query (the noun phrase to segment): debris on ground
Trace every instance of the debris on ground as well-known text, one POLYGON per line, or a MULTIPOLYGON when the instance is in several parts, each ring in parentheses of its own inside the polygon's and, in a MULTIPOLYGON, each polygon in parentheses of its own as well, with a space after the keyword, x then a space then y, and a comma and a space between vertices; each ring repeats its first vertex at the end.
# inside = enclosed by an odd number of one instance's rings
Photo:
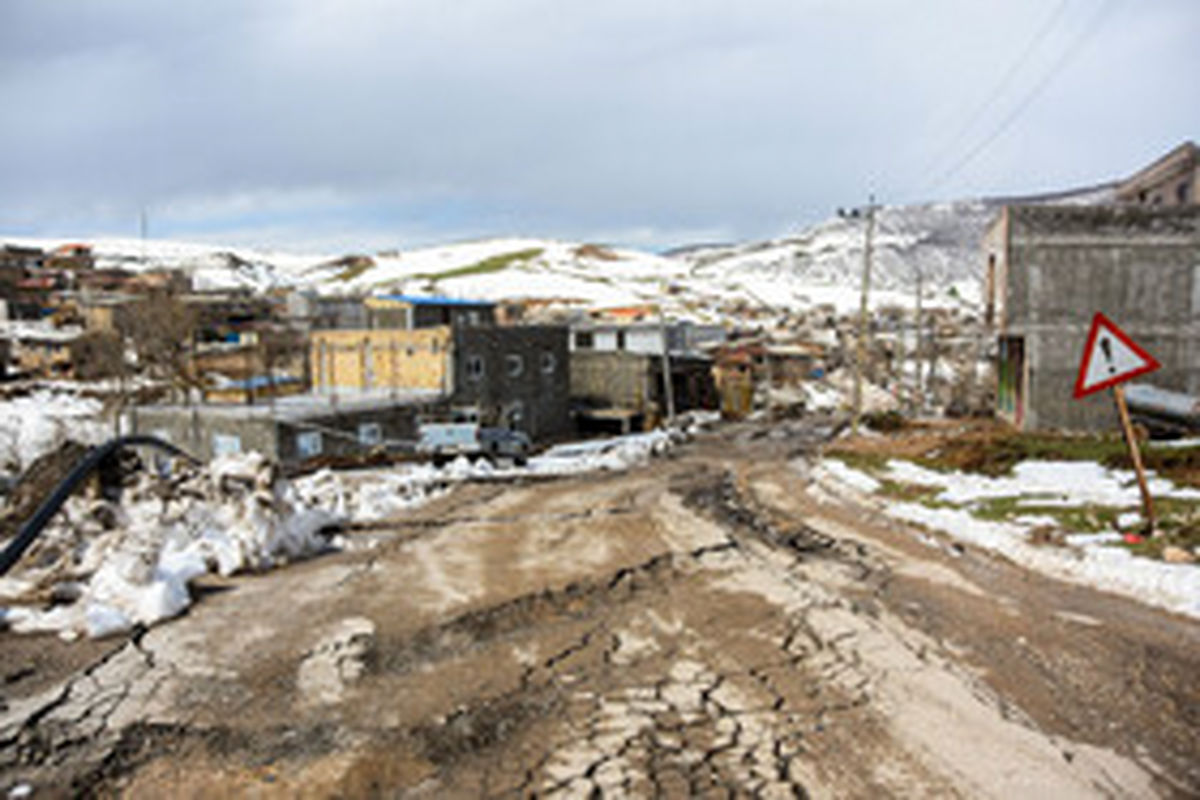
MULTIPOLYGON (((344 525, 380 521, 436 498, 458 484, 474 480, 503 480, 621 470, 666 453, 698 427, 712 422, 705 414, 682 418, 677 429, 559 445, 517 467, 461 457, 446 465, 406 464, 393 469, 342 473, 326 469, 294 480, 284 478, 275 465, 257 453, 222 457, 201 468, 180 465, 172 476, 161 477, 139 466, 127 474, 119 498, 83 494, 70 499, 10 574, 0 579, 0 623, 17 632, 57 631, 66 636, 100 637, 178 616, 192 603, 188 584, 202 575, 264 571, 346 543, 346 538, 325 536, 344 525)), ((54 487, 41 480, 39 498, 54 487)))
POLYGON ((190 606, 189 582, 210 571, 225 576, 240 572, 265 570, 312 554, 328 547, 323 531, 339 523, 338 515, 302 502, 291 483, 280 477, 275 466, 257 453, 222 457, 203 468, 181 466, 167 479, 141 469, 131 473, 119 499, 82 495, 71 498, 14 569, 0 581, 0 600, 13 605, 3 612, 3 621, 16 632, 58 631, 67 636, 85 634, 97 638, 174 617, 190 606))

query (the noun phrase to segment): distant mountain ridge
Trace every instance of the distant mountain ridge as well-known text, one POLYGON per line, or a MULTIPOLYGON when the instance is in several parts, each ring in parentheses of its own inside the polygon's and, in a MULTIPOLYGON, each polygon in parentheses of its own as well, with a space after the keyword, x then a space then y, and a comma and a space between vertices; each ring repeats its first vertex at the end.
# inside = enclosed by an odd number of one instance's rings
MULTIPOLYGON (((292 287, 333 294, 399 291, 496 300, 522 298, 550 299, 590 306, 660 303, 671 312, 714 321, 727 319, 741 307, 801 309, 824 303, 849 311, 858 303, 866 219, 832 218, 795 234, 769 240, 729 245, 689 245, 661 255, 578 242, 528 238, 497 238, 366 256, 303 255, 160 240, 103 239, 93 242, 98 266, 141 270, 157 268, 180 269, 191 274, 198 288, 267 290, 292 287)), ((873 302, 910 304, 919 278, 929 304, 970 303, 978 297, 982 262, 980 246, 983 233, 1003 205, 1014 203, 1103 203, 1112 201, 1114 184, 1104 184, 1061 192, 879 208, 877 214, 872 268, 873 302)), ((61 242, 0 237, 2 241, 51 247, 61 242)))

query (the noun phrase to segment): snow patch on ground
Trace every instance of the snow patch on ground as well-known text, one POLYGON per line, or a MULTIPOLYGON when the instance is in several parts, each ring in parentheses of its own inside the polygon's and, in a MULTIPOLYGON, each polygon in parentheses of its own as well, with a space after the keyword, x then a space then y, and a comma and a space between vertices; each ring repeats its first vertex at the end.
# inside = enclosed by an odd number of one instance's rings
MULTIPOLYGON (((1054 462, 1030 461, 1017 465, 1012 476, 990 477, 973 474, 935 472, 901 460, 891 460, 883 477, 903 482, 941 488, 936 501, 967 506, 932 507, 918 503, 890 500, 876 504, 887 515, 945 533, 953 539, 998 553, 1020 565, 1046 575, 1122 595, 1178 613, 1200 618, 1200 568, 1189 564, 1172 564, 1136 556, 1122 548, 1108 546, 1120 539, 1119 533, 1067 534, 1063 548, 1032 543, 1030 530, 1053 519, 1027 516, 1008 521, 983 520, 971 512, 970 502, 1001 497, 1024 497, 1039 505, 1135 505, 1140 498, 1131 473, 1108 469, 1092 462, 1054 462)), ((880 488, 879 480, 836 459, 825 459, 813 471, 817 480, 872 495, 880 488)), ((1186 499, 1200 499, 1200 492, 1151 475, 1151 487, 1156 496, 1186 499)))

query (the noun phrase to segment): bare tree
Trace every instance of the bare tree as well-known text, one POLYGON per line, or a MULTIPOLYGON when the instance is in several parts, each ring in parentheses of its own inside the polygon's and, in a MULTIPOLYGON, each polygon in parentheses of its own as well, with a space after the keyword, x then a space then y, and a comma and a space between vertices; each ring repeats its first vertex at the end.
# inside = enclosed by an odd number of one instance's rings
POLYGON ((193 343, 198 320, 198 314, 176 294, 165 290, 148 293, 125 323, 125 334, 136 355, 139 367, 148 376, 168 381, 174 390, 187 398, 190 389, 201 385, 192 362, 193 343))

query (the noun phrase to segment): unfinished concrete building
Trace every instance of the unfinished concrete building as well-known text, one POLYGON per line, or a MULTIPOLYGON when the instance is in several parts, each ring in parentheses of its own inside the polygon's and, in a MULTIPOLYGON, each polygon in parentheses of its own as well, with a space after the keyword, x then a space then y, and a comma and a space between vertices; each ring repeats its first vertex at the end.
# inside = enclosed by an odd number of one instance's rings
POLYGON ((1143 380, 1164 388, 1191 393, 1200 392, 1200 207, 1149 208, 1133 206, 1008 206, 984 235, 984 255, 986 259, 985 321, 998 340, 996 414, 1021 429, 1108 430, 1116 423, 1113 402, 1105 393, 1080 400, 1073 399, 1073 386, 1093 314, 1103 312, 1163 363, 1162 369, 1143 380))
POLYGON ((1200 204, 1200 150, 1195 143, 1189 141, 1182 144, 1120 183, 1115 191, 1118 202, 1150 206, 1183 206, 1200 204))

